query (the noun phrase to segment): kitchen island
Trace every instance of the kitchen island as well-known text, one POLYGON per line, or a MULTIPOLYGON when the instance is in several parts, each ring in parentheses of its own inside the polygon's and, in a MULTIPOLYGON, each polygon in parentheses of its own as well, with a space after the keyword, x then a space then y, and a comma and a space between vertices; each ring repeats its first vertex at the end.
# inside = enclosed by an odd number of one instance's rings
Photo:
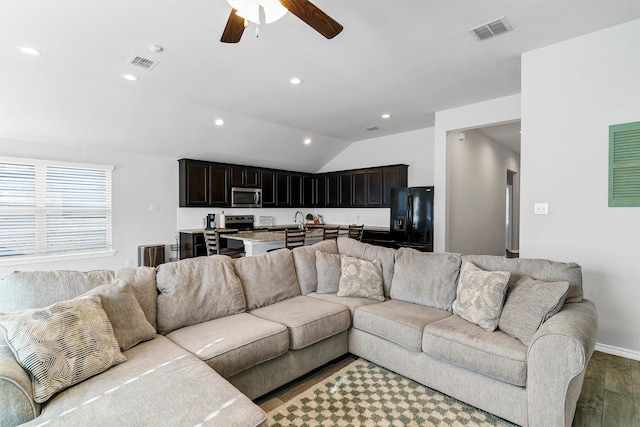
MULTIPOLYGON (((285 231, 239 231, 241 232, 230 234, 221 234, 220 237, 229 240, 241 241, 244 246, 245 252, 245 256, 252 256, 261 254, 273 249, 285 248, 285 231)), ((323 228, 311 228, 306 231, 305 245, 310 245, 321 241, 323 237, 323 228)), ((231 241, 229 246, 232 246, 231 241)))

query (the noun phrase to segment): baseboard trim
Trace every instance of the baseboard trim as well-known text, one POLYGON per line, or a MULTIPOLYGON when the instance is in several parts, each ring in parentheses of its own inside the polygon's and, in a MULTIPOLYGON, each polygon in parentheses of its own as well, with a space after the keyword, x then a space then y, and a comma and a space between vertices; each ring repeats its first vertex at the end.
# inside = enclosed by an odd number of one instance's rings
POLYGON ((640 361, 640 352, 628 349, 612 346, 604 344, 596 343, 595 349, 598 351, 618 356, 639 361, 640 361))

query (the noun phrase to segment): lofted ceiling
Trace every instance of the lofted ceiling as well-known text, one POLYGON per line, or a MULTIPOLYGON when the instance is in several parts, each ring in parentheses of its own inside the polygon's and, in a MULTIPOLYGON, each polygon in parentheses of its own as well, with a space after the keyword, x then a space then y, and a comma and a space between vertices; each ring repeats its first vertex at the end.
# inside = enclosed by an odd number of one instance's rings
POLYGON ((255 38, 255 25, 250 23, 239 44, 222 44, 219 40, 231 9, 225 0, 93 0, 0 0, 0 138, 129 150, 179 158, 187 157, 315 172, 353 142, 433 126, 435 112, 520 92, 520 54, 640 17, 640 0, 314 0, 315 4, 345 27, 333 40, 327 40, 290 13, 275 23, 260 26, 260 36, 255 38), (467 30, 500 17, 504 15, 514 30, 480 43, 467 30), (134 55, 159 62, 149 71, 126 62, 134 55), (19 46, 31 46, 43 52, 40 56, 26 56, 15 48, 19 46), (136 74, 140 80, 131 82, 122 79, 122 73, 136 74), (291 86, 289 78, 296 76, 304 83, 291 86), (162 52, 150 51, 153 44, 162 46, 162 52), (218 117, 226 122, 220 127, 213 123, 218 117), (393 116, 383 120, 383 112, 393 116))

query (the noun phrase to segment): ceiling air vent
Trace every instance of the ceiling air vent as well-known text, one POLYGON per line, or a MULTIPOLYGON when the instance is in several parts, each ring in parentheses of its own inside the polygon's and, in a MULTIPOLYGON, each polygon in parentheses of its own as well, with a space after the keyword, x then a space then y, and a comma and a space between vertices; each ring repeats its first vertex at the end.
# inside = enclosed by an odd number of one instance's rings
POLYGON ((478 41, 483 41, 487 39, 507 32, 512 31, 512 27, 507 21, 505 17, 501 17, 497 19, 487 23, 481 25, 471 29, 469 31, 474 37, 478 41))
POLYGON ((375 131, 381 129, 377 126, 373 125, 374 126, 365 127, 364 130, 371 131, 375 131))
POLYGON ((133 55, 127 62, 133 65, 149 70, 153 69, 158 63, 158 62, 142 57, 137 55, 133 55))

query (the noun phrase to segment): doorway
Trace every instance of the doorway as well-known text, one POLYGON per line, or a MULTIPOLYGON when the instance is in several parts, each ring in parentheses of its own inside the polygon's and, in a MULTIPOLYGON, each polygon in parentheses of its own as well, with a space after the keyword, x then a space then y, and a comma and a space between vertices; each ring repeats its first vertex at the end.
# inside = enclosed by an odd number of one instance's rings
POLYGON ((447 137, 447 251, 465 254, 507 255, 517 253, 519 244, 519 213, 520 193, 519 182, 520 160, 520 121, 478 128, 449 131, 447 137))

